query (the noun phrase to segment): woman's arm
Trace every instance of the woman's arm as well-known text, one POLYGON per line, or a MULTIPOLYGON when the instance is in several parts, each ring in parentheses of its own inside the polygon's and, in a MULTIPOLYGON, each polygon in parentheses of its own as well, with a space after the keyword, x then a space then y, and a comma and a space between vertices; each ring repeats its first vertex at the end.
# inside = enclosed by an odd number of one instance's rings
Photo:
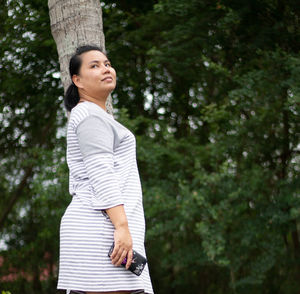
POLYGON ((124 204, 124 200, 119 185, 119 180, 114 165, 114 143, 115 137, 113 129, 105 119, 94 115, 90 115, 82 120, 77 126, 75 130, 77 137, 80 150, 87 175, 94 192, 91 198, 91 205, 94 210, 103 210, 120 205, 124 204))
POLYGON ((119 266, 126 256, 127 258, 126 268, 128 269, 132 260, 132 241, 124 208, 124 200, 121 193, 116 173, 114 167, 113 145, 114 143, 114 134, 111 128, 105 120, 101 117, 89 116, 82 120, 77 126, 76 132, 79 145, 83 160, 90 183, 93 187, 95 192, 91 200, 92 207, 97 210, 105 210, 109 216, 115 228, 114 237, 115 247, 111 257, 112 263, 119 266))
POLYGON ((110 218, 115 228, 114 237, 115 244, 114 249, 111 256, 112 263, 117 266, 121 265, 122 261, 127 257, 126 268, 127 270, 131 264, 132 260, 132 240, 128 225, 127 219, 123 205, 119 205, 105 210, 110 218))

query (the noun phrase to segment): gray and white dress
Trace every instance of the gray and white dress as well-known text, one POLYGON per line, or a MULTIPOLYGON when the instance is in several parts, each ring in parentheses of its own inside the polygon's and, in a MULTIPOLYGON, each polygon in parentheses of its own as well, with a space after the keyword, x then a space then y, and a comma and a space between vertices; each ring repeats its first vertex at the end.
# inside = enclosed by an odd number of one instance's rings
POLYGON ((143 289, 147 293, 153 293, 151 282, 147 265, 141 275, 137 276, 123 267, 114 266, 107 254, 114 240, 114 227, 104 210, 118 205, 123 204, 127 218, 133 242, 133 249, 146 256, 144 244, 145 228, 145 223, 141 185, 136 159, 136 145, 134 135, 103 109, 93 102, 85 101, 76 105, 71 112, 68 124, 67 135, 67 162, 69 169, 69 191, 72 196, 72 200, 61 219, 60 234, 60 245, 58 289, 89 291, 93 292, 143 289))

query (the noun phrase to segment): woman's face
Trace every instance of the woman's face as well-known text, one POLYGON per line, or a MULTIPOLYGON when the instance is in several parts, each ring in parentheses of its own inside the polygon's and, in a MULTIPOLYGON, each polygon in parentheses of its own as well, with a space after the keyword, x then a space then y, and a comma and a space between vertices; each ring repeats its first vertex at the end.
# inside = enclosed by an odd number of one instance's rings
POLYGON ((72 79, 82 93, 95 98, 103 96, 103 95, 108 96, 109 93, 115 89, 116 85, 116 72, 113 67, 112 68, 110 62, 104 54, 97 50, 93 50, 84 53, 80 55, 82 62, 80 70, 79 75, 74 75, 72 79))

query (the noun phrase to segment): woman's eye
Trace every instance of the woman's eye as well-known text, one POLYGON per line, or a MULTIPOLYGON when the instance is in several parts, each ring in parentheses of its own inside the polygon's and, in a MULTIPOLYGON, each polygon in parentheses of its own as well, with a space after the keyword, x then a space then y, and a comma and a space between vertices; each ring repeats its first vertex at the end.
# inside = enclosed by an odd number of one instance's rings
POLYGON ((106 67, 110 67, 112 65, 110 63, 106 63, 105 65, 106 67))
POLYGON ((99 66, 96 64, 92 65, 91 68, 94 68, 99 66))

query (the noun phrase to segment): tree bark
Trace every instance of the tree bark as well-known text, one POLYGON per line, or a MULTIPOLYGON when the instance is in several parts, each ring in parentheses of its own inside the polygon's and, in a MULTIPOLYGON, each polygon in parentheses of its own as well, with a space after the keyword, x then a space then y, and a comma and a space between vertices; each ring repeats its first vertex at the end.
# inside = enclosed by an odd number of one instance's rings
MULTIPOLYGON (((105 40, 103 31, 102 14, 101 4, 99 0, 48 0, 49 13, 50 17, 51 29, 52 34, 57 46, 60 66, 61 78, 64 89, 66 91, 71 82, 68 67, 70 58, 75 51, 77 47, 86 44, 91 44, 99 46, 105 53, 105 40)), ((108 113, 112 114, 113 112, 111 101, 111 96, 108 96, 106 107, 108 113)))

